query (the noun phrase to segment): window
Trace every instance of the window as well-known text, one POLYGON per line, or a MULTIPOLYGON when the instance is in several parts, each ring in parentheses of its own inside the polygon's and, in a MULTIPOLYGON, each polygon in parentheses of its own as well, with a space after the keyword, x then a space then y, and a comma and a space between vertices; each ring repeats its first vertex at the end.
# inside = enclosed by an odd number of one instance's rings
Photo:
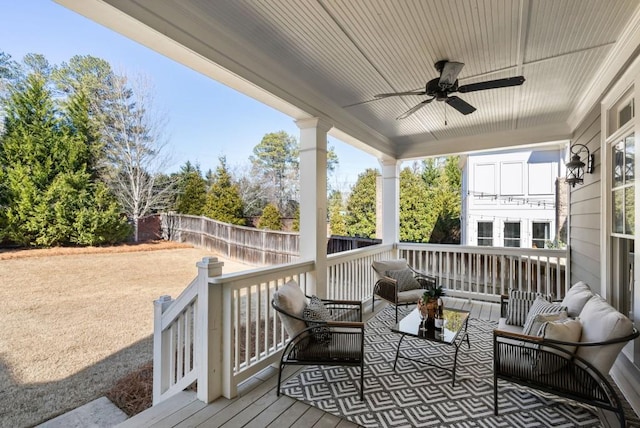
POLYGON ((547 242, 550 238, 550 222, 532 222, 532 248, 545 248, 547 242))
POLYGON ((627 124, 635 117, 635 108, 633 95, 630 89, 626 94, 621 97, 607 112, 607 131, 608 129, 607 137, 610 137, 627 124))
POLYGON ((477 246, 493 246, 493 222, 478 222, 477 225, 478 232, 477 233, 477 246))
POLYGON ((635 147, 634 134, 632 133, 622 138, 611 146, 612 178, 612 208, 613 212, 612 233, 630 236, 634 235, 635 209, 635 170, 634 172, 635 147))
POLYGON ((504 222, 504 247, 520 247, 520 222, 504 222))

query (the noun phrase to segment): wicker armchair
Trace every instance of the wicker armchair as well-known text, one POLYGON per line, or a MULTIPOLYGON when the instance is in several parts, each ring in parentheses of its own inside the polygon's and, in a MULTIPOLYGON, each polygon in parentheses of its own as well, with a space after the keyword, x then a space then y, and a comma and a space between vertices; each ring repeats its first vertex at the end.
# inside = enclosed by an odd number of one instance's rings
POLYGON ((436 287, 436 278, 425 273, 416 270, 408 264, 405 259, 399 259, 395 260, 373 261, 372 267, 378 279, 374 286, 372 301, 372 312, 374 309, 376 296, 386 301, 395 306, 395 322, 398 323, 398 306, 416 304, 419 298, 423 295, 425 290, 436 287), (387 274, 390 272, 409 269, 412 274, 412 276, 418 284, 415 288, 403 290, 398 279, 394 279, 387 274))
MULTIPOLYGON (((305 311, 299 309, 306 306, 310 297, 296 291, 293 297, 289 294, 286 298, 282 296, 285 287, 281 287, 280 296, 274 296, 271 303, 272 307, 276 310, 288 333, 290 339, 283 351, 280 361, 278 378, 277 395, 279 396, 283 368, 288 365, 319 365, 342 366, 360 366, 360 399, 363 400, 364 386, 364 324, 362 320, 362 304, 358 301, 343 301, 320 299, 330 315, 331 320, 320 320, 316 318, 305 317, 305 311), (297 300, 292 305, 291 298, 297 300), (301 295, 305 302, 299 301, 301 295)), ((295 288, 299 288, 296 283, 295 288)))

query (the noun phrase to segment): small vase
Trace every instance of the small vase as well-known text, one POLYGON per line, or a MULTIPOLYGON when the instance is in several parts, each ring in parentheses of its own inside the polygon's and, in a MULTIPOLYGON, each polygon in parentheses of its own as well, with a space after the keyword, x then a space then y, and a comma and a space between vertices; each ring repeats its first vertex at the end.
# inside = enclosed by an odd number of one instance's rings
POLYGON ((437 298, 432 298, 427 301, 426 306, 427 314, 427 318, 432 319, 434 319, 438 308, 437 298))

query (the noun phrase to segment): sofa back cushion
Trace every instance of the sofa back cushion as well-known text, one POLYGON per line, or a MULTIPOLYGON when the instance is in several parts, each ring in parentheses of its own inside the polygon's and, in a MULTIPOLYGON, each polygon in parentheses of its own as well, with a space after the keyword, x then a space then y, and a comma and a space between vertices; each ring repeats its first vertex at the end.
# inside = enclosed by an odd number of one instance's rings
MULTIPOLYGON (((633 330, 633 323, 625 316, 610 305, 599 295, 593 295, 586 303, 579 316, 582 324, 582 331, 581 342, 599 342, 606 341, 627 336, 631 334, 633 330)), ((599 346, 579 347, 576 354, 589 362, 604 375, 607 375, 619 353, 627 342, 623 342, 604 346, 599 346)))
POLYGON ((386 271, 391 271, 407 269, 408 265, 406 259, 396 259, 392 260, 387 260, 373 261, 372 266, 375 272, 379 279, 386 275, 386 271))
MULTIPOLYGON (((278 289, 273 296, 274 302, 279 308, 288 313, 298 317, 303 318, 304 309, 307 305, 307 301, 306 297, 296 282, 291 280, 278 289)), ((278 312, 278 314, 289 337, 293 337, 308 326, 305 322, 278 312)))
POLYGON ((569 317, 577 317, 580 313, 587 302, 593 295, 593 293, 588 285, 580 280, 570 288, 562 301, 562 306, 566 306, 569 317))

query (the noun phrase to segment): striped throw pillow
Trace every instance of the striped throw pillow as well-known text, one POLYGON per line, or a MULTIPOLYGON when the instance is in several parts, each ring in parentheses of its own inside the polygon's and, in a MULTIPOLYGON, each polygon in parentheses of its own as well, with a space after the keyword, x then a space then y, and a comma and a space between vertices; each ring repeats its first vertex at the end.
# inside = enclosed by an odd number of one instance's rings
POLYGON ((523 327, 523 333, 529 335, 538 335, 538 330, 540 330, 540 324, 535 332, 533 331, 535 323, 536 316, 540 314, 563 314, 565 319, 567 316, 567 307, 559 304, 549 302, 541 297, 537 297, 530 309, 523 327))
POLYGON ((509 289, 509 300, 507 310, 507 315, 506 324, 511 325, 524 326, 529 310, 537 298, 541 294, 534 292, 522 291, 513 289, 509 289))

